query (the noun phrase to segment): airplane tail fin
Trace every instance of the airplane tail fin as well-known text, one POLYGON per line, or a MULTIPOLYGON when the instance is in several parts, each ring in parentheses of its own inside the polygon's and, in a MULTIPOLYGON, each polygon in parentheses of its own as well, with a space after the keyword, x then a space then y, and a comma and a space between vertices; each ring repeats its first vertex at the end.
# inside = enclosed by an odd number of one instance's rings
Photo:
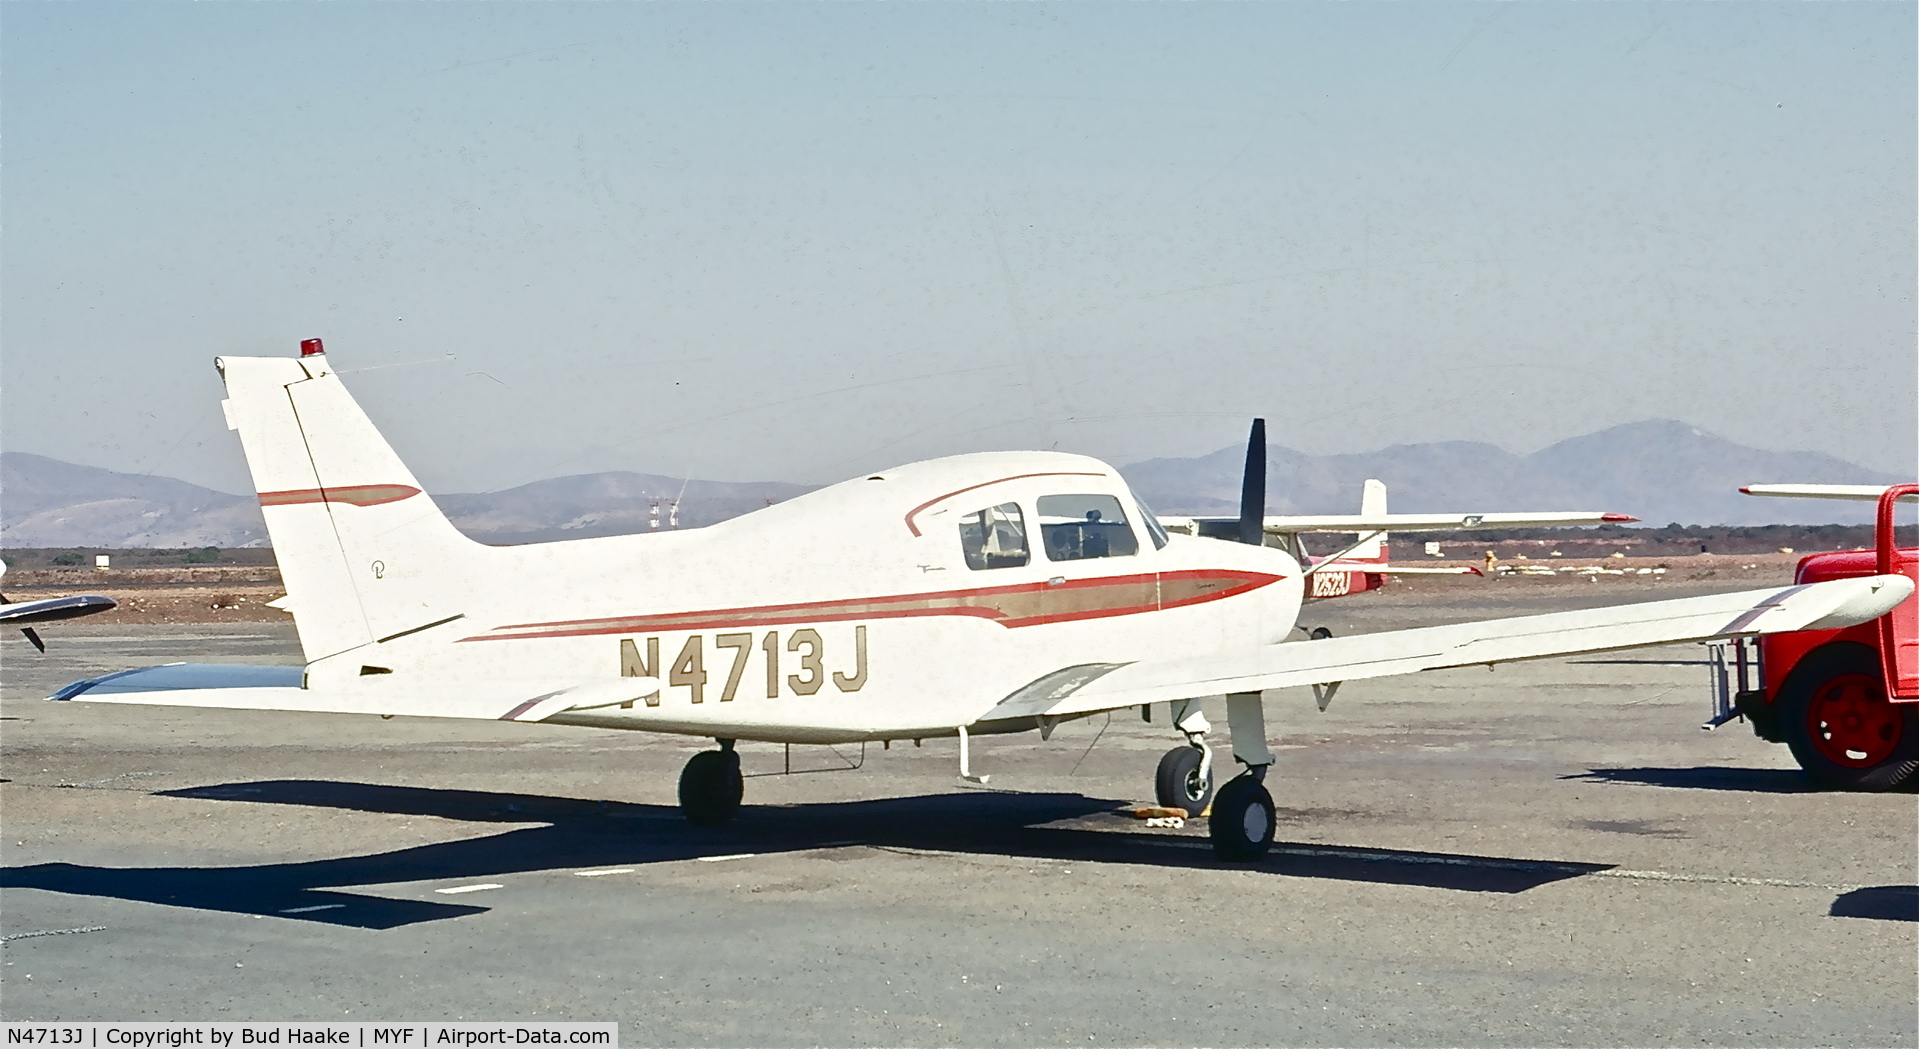
MULTIPOLYGON (((1364 483, 1360 511, 1360 515, 1365 518, 1384 517, 1388 512, 1387 488, 1384 483, 1376 479, 1367 479, 1364 483)), ((1383 531, 1359 544, 1344 560, 1387 562, 1387 536, 1383 531)))
POLYGON ((316 340, 303 345, 301 358, 221 358, 216 361, 229 394, 224 406, 229 428, 239 431, 306 657, 308 663, 462 614, 461 580, 476 576, 471 564, 487 549, 454 529, 331 370, 316 340))

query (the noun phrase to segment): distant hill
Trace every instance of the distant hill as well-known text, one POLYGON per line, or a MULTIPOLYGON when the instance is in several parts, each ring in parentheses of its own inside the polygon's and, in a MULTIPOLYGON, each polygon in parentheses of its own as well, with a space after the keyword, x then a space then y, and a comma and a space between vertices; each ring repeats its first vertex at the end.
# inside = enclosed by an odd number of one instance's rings
POLYGON ((264 524, 256 499, 227 494, 167 477, 124 473, 69 463, 44 456, 9 451, 0 454, 0 544, 15 547, 95 546, 112 547, 243 547, 267 545, 264 524))
MULTIPOLYGON (((1340 513, 1356 511, 1362 480, 1375 476, 1389 484, 1392 510, 1404 511, 1592 509, 1630 513, 1649 524, 1728 525, 1862 523, 1871 519, 1867 504, 1751 498, 1736 493, 1741 483, 1774 482, 1888 484, 1903 480, 1817 453, 1750 449, 1676 421, 1658 420, 1617 426, 1522 456, 1473 441, 1394 446, 1367 453, 1315 456, 1275 445, 1268 452, 1269 513, 1340 513)), ((162 477, 121 473, 24 453, 0 452, 0 545, 12 547, 247 547, 267 544, 257 501, 162 477)), ((661 527, 667 527, 668 503, 678 496, 681 527, 703 526, 805 493, 810 487, 776 482, 724 483, 627 472, 610 472, 549 479, 494 493, 459 493, 434 496, 458 528, 485 543, 521 543, 648 531, 652 500, 661 500, 661 527)), ((1162 513, 1236 514, 1244 447, 1234 445, 1201 457, 1142 461, 1121 471, 1146 501, 1162 513)))
MULTIPOLYGON (((1388 484, 1391 510, 1413 512, 1590 509, 1628 513, 1654 526, 1669 523, 1719 525, 1862 523, 1870 520, 1869 504, 1756 498, 1738 494, 1739 485, 1762 482, 1888 484, 1910 479, 1880 473, 1820 453, 1769 451, 1742 446, 1675 420, 1656 420, 1622 425, 1564 441, 1529 455, 1517 455, 1485 443, 1449 442, 1394 446, 1367 453, 1315 456, 1274 445, 1268 455, 1268 513, 1355 513, 1363 480, 1374 476, 1388 484)), ((1243 444, 1196 458, 1150 460, 1121 469, 1141 497, 1160 512, 1217 515, 1237 514, 1243 444)))
MULTIPOLYGON (((230 495, 170 478, 116 472, 25 453, 0 452, 0 545, 11 547, 246 547, 267 545, 264 521, 254 497, 230 495)), ((458 528, 480 541, 498 544, 536 542, 641 532, 649 529, 652 499, 661 499, 660 528, 671 525, 670 502, 678 498, 681 527, 708 525, 811 490, 809 486, 773 482, 751 483, 709 482, 627 472, 610 472, 551 479, 493 493, 435 495, 435 500, 458 528)))
POLYGON ((489 543, 523 543, 645 532, 651 525, 652 500, 661 499, 659 528, 670 527, 670 502, 679 499, 678 519, 681 527, 698 527, 722 521, 812 490, 809 486, 772 482, 732 483, 682 479, 630 472, 607 472, 550 479, 492 493, 435 496, 437 502, 461 531, 489 543))

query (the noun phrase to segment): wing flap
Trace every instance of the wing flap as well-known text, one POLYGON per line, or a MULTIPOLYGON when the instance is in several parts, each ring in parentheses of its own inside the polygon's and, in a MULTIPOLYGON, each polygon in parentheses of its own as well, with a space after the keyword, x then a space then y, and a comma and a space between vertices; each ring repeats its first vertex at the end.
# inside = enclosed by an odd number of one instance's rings
POLYGON ((1068 695, 1051 700, 1019 692, 992 710, 984 720, 1026 716, 1062 716, 1193 697, 1365 679, 1439 669, 1689 641, 1854 625, 1880 616, 1914 591, 1912 581, 1903 576, 1888 575, 1717 595, 1280 644, 1258 650, 1132 663, 1092 680, 1068 695))

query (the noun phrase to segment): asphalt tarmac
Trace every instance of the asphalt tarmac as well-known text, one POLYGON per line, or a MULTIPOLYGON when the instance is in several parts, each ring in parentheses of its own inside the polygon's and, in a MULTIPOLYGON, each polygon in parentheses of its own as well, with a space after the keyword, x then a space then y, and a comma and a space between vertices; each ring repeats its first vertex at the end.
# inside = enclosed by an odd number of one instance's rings
MULTIPOLYGON (((1303 689, 1270 700, 1281 825, 1274 854, 1248 868, 1213 861, 1202 822, 1152 829, 1124 811, 1151 798, 1153 765, 1175 736, 1131 712, 1062 726, 1055 734, 976 739, 974 769, 992 774, 990 789, 957 784, 955 740, 867 748, 860 770, 784 776, 782 747, 744 744, 748 805, 726 829, 689 828, 673 805, 677 772, 702 741, 530 725, 41 703, 51 687, 111 669, 174 661, 298 662, 290 624, 89 626, 50 627, 44 658, 12 634, 0 640, 0 863, 0 1015, 9 1020, 616 1020, 631 1045, 1913 1045, 1919 922, 1914 794, 1856 795, 1813 791, 1783 748, 1757 741, 1742 723, 1706 734, 1707 676, 1698 645, 1353 683, 1321 715, 1303 689)), ((1702 592, 1715 581, 1624 587, 1482 583, 1407 588, 1309 606, 1304 620, 1342 633, 1702 592)), ((793 748, 795 769, 860 761, 859 748, 793 748)))

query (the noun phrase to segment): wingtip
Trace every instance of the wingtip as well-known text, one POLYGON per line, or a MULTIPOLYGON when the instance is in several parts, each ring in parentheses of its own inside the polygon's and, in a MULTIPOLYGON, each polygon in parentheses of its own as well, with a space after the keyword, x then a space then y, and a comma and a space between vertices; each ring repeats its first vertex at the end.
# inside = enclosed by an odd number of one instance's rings
POLYGON ((1602 521, 1609 523, 1624 523, 1637 522, 1641 519, 1630 515, 1614 513, 1606 513, 1602 515, 1602 521))

